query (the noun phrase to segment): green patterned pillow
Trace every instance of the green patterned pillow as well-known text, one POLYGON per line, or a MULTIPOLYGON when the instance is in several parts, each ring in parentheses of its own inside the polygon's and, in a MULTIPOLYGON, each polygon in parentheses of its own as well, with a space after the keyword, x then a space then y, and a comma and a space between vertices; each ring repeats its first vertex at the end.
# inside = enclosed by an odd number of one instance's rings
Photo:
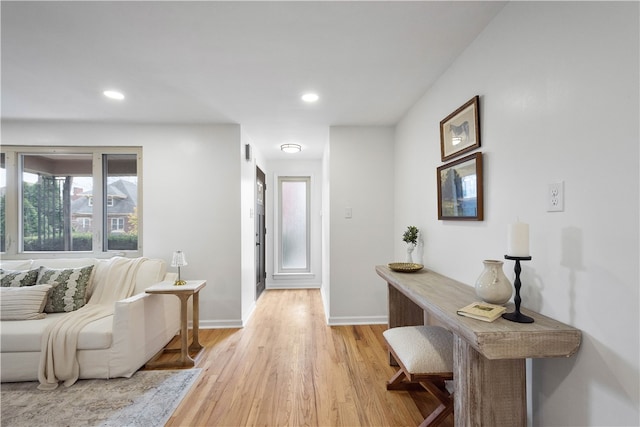
POLYGON ((27 270, 10 270, 0 269, 0 283, 1 287, 12 287, 35 286, 38 278, 39 269, 27 270))
POLYGON ((85 305, 86 301, 86 293, 94 266, 90 265, 85 267, 64 269, 53 269, 42 266, 39 271, 37 284, 48 284, 52 286, 44 311, 47 313, 68 312, 74 311, 85 305))

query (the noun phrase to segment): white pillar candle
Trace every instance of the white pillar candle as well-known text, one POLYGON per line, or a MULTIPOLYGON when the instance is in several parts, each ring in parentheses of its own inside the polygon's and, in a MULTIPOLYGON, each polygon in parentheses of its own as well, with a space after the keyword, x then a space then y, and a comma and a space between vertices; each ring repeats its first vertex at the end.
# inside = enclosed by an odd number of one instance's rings
POLYGON ((507 255, 515 257, 526 257, 530 256, 529 251, 529 225, 521 222, 515 222, 517 223, 510 224, 508 228, 508 244, 507 255))

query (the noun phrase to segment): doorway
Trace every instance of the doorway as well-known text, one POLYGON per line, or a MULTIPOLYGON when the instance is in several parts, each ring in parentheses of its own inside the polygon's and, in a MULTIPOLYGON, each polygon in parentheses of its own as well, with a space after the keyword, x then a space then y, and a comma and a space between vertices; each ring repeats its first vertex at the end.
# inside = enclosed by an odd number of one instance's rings
POLYGON ((265 261, 266 249, 266 237, 265 214, 265 206, 266 200, 265 196, 266 188, 264 172, 258 167, 256 167, 256 205, 255 209, 256 227, 256 252, 255 256, 256 264, 256 301, 265 289, 266 273, 265 261))

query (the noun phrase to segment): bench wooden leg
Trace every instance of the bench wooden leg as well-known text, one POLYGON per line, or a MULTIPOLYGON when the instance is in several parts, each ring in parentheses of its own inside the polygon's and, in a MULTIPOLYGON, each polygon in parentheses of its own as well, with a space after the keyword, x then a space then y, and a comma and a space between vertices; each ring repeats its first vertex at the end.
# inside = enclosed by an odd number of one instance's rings
POLYGON ((401 390, 405 391, 416 390, 425 390, 419 383, 410 381, 406 378, 406 374, 401 369, 387 382, 386 389, 389 390, 401 390))
POLYGON ((404 389, 404 387, 403 383, 405 378, 405 374, 402 370, 398 370, 394 376, 388 381, 386 386, 387 390, 400 390, 404 389))
POLYGON ((449 416, 453 411, 453 405, 447 406, 442 404, 431 413, 420 425, 420 427, 425 427, 436 426, 443 422, 447 416, 449 416))
POLYGON ((443 382, 439 384, 437 384, 425 381, 419 383, 441 403, 423 422, 419 427, 436 426, 442 422, 448 415, 452 413, 454 408, 453 401, 453 395, 448 392, 443 382))
POLYGON ((436 326, 412 326, 389 329, 383 333, 388 349, 394 360, 398 362, 400 368, 386 384, 387 390, 407 390, 413 388, 425 390, 439 402, 439 406, 427 416, 419 426, 424 427, 435 427, 444 421, 454 410, 453 396, 446 387, 446 382, 455 378, 452 371, 453 363, 453 340, 451 332, 436 326), (417 341, 423 345, 413 345, 417 341), (447 357, 444 361, 441 357, 447 357))

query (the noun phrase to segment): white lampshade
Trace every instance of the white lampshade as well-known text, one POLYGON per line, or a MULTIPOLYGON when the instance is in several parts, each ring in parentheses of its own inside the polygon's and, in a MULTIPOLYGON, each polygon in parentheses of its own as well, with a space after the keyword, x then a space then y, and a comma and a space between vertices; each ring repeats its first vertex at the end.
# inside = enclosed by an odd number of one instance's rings
POLYGON ((180 267, 188 265, 185 254, 182 251, 178 250, 173 253, 171 264, 172 267, 180 267))

